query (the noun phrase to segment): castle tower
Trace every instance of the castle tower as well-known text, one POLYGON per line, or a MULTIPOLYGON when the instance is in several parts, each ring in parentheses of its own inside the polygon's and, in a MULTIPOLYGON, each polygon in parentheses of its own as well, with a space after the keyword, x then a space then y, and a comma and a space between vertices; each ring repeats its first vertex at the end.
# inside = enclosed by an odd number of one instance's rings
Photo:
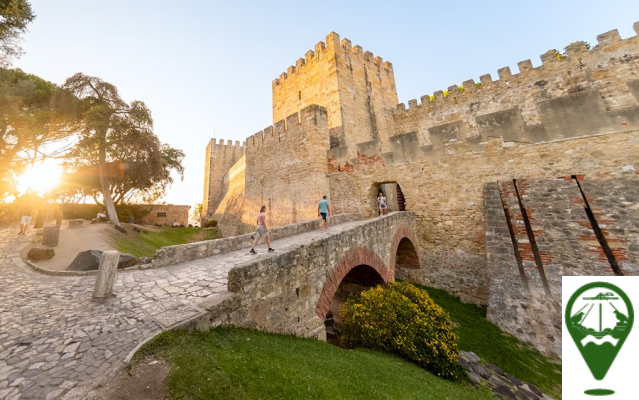
POLYGON ((328 116, 331 148, 339 147, 381 139, 385 144, 393 129, 392 115, 398 101, 392 65, 368 51, 364 52, 360 46, 351 46, 350 40, 345 39, 340 42, 340 36, 333 32, 326 37, 326 43, 320 41, 315 47, 315 51, 309 49, 304 58, 298 59, 295 66, 291 66, 273 82, 273 122, 280 121, 314 103, 328 109, 328 116))
POLYGON ((211 139, 206 148, 205 168, 205 172, 203 196, 203 208, 202 215, 205 220, 210 219, 215 213, 221 199, 225 193, 224 176, 228 171, 245 153, 245 146, 241 145, 237 140, 234 145, 231 140, 227 140, 225 144, 221 138, 217 144, 215 139, 211 139))

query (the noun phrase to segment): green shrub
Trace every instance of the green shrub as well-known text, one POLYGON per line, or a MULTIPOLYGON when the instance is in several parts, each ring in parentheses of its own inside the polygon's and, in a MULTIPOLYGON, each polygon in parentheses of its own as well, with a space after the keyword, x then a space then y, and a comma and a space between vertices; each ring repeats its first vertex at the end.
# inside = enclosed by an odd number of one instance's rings
POLYGON ((392 282, 386 285, 373 288, 347 300, 342 308, 344 319, 344 333, 343 338, 347 346, 352 347, 357 346, 382 349, 399 355, 410 360, 440 377, 455 381, 464 380, 466 375, 461 367, 457 364, 458 346, 458 335, 456 327, 451 323, 448 314, 432 301, 427 292, 406 282, 400 283, 392 282))
POLYGON ((209 220, 204 223, 203 226, 208 228, 211 227, 217 227, 218 221, 216 220, 209 220))

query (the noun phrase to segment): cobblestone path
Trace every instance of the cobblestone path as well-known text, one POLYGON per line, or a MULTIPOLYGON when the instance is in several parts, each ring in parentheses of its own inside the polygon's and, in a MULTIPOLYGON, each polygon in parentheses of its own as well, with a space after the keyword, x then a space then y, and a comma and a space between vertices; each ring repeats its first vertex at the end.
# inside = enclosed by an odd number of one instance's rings
MULTIPOLYGON (((249 255, 247 249, 235 251, 164 268, 118 272, 114 290, 115 298, 101 302, 93 302, 91 297, 95 276, 69 277, 43 275, 32 271, 20 260, 19 253, 27 243, 24 238, 16 235, 17 228, 0 228, 0 399, 83 399, 90 390, 100 383, 113 377, 124 365, 124 358, 142 341, 168 328, 205 312, 197 304, 226 292, 228 271, 237 264, 258 257, 267 257, 265 245, 258 245, 259 256, 249 255)), ((326 235, 315 231, 273 241, 272 246, 280 253, 326 235)), ((349 222, 331 227, 331 235, 356 227, 359 222, 349 222)))

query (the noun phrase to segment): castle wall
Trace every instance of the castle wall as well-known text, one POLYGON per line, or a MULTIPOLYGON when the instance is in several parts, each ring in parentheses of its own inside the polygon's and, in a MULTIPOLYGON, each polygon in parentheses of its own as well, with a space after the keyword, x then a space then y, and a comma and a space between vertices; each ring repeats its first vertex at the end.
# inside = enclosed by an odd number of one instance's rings
POLYGON ((313 104, 321 106, 328 110, 328 127, 333 128, 342 126, 342 120, 336 68, 336 48, 331 40, 328 46, 321 40, 313 49, 306 52, 305 57, 297 60, 295 66, 291 66, 277 78, 273 82, 273 122, 284 120, 289 116, 313 104))
POLYGON ((413 280, 460 294, 465 300, 486 302, 488 295, 488 276, 486 272, 483 190, 483 183, 516 179, 584 175, 587 179, 629 174, 634 177, 639 147, 639 37, 622 40, 615 31, 599 36, 599 45, 590 51, 580 42, 568 46, 566 58, 559 60, 554 52, 542 56, 543 65, 532 69, 529 61, 520 63, 521 73, 513 75, 506 69, 500 69, 500 80, 494 82, 485 75, 479 88, 469 81, 464 84, 465 90, 461 93, 451 86, 449 97, 436 92, 434 101, 424 95, 421 106, 414 100, 410 100, 408 111, 400 104, 394 116, 396 126, 394 134, 389 140, 390 152, 384 152, 381 140, 357 144, 356 149, 334 148, 327 152, 333 204, 338 213, 358 207, 364 215, 375 216, 375 193, 381 183, 398 182, 403 190, 407 209, 417 211, 423 269, 411 272, 413 280))
POLYGON ((317 204, 323 195, 329 195, 329 181, 327 175, 326 152, 329 148, 329 139, 328 116, 325 108, 314 105, 303 109, 298 113, 291 115, 247 139, 246 160, 246 194, 244 212, 241 222, 254 225, 261 206, 267 205, 267 226, 279 226, 309 220, 317 217, 317 204))
POLYGON ((578 176, 547 179, 500 181, 498 186, 493 183, 486 184, 486 243, 490 288, 487 317, 506 331, 533 344, 543 352, 553 352, 561 357, 561 306, 562 302, 561 283, 562 276, 598 276, 637 275, 639 261, 632 252, 637 239, 637 231, 631 227, 638 219, 639 213, 625 199, 639 199, 639 180, 632 175, 620 174, 616 176, 607 175, 597 178, 578 176), (607 246, 615 261, 609 259, 607 246), (602 235, 598 236, 596 227, 601 228, 602 235), (513 231, 509 235, 509 224, 513 231), (529 230, 523 227, 527 222, 529 230), (597 208, 590 204, 597 203, 597 208))
MULTIPOLYGON (((351 40, 345 39, 341 41, 340 51, 336 51, 337 66, 342 114, 344 127, 343 136, 339 142, 339 146, 344 146, 376 140, 381 140, 383 145, 387 142, 388 136, 392 134, 394 123, 392 113, 398 101, 393 70, 391 63, 383 61, 381 57, 376 57, 369 51, 364 52, 360 46, 351 47, 351 40)), ((339 36, 334 34, 327 39, 337 43, 339 36)), ((336 147, 334 140, 331 147, 336 147)))
POLYGON ((246 156, 242 156, 229 170, 224 176, 222 190, 224 194, 221 198, 217 207, 211 219, 218 221, 218 225, 223 237, 230 237, 250 232, 255 228, 251 225, 242 223, 242 217, 245 201, 246 156))
POLYGON ((349 39, 340 40, 339 35, 333 32, 326 37, 326 43, 320 41, 315 47, 315 51, 309 51, 277 79, 273 80, 273 120, 278 121, 312 104, 320 105, 328 110, 328 124, 330 129, 331 147, 335 147, 381 139, 386 139, 393 130, 392 111, 398 102, 392 65, 357 45, 353 47, 349 39))
POLYGON ((205 170, 204 186, 203 209, 202 215, 204 220, 213 219, 213 215, 225 194, 225 190, 224 177, 227 173, 230 167, 234 165, 244 154, 245 150, 244 146, 237 141, 233 144, 232 140, 227 140, 225 145, 224 140, 215 141, 217 139, 211 139, 206 147, 205 170))

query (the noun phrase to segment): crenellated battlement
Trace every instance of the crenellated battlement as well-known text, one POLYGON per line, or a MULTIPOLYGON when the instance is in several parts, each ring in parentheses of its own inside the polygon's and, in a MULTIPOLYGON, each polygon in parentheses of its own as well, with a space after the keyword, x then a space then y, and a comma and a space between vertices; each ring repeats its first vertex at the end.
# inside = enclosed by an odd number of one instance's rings
POLYGON ((285 119, 278 121, 262 130, 248 137, 244 143, 249 147, 257 147, 286 141, 290 139, 295 140, 299 139, 298 134, 307 132, 310 128, 322 127, 326 130, 328 138, 328 120, 326 108, 316 105, 312 105, 290 115, 285 119))
MULTIPOLYGON (((513 75, 509 66, 498 69, 498 80, 494 80, 490 74, 481 75, 479 85, 472 79, 464 81, 461 88, 455 85, 449 87, 447 95, 442 91, 436 91, 432 96, 426 95, 421 97, 419 102, 415 99, 408 100, 408 110, 403 102, 396 106, 397 112, 417 110, 425 105, 431 108, 454 107, 458 102, 489 95, 496 97, 503 95, 516 88, 528 86, 532 89, 539 83, 545 75, 550 74, 561 80, 556 80, 558 85, 570 85, 581 71, 587 68, 593 70, 606 68, 610 64, 628 62, 630 59, 622 59, 626 55, 633 59, 639 56, 639 21, 633 25, 636 35, 623 40, 616 29, 597 36, 597 45, 591 48, 583 41, 574 42, 565 47, 565 56, 554 50, 550 50, 540 56, 542 63, 539 67, 534 68, 530 59, 517 63, 519 72, 513 75)), ((597 82, 590 82, 589 87, 597 86, 597 82)))
POLYGON ((219 139, 213 138, 211 139, 210 140, 210 145, 213 146, 218 146, 239 147, 244 147, 246 146, 246 142, 241 142, 236 140, 234 143, 232 140, 226 140, 226 144, 224 139, 219 139))
POLYGON ((273 86, 278 86, 295 75, 301 73, 305 73, 309 68, 313 68, 325 55, 329 57, 339 51, 346 53, 351 57, 355 58, 359 58, 387 72, 392 72, 392 65, 389 61, 384 62, 380 56, 375 57, 372 52, 363 50, 359 45, 352 46, 350 40, 346 38, 340 41, 340 35, 332 31, 326 38, 326 42, 322 41, 317 43, 314 50, 310 50, 306 52, 304 57, 298 59, 294 65, 289 66, 285 72, 281 73, 279 77, 273 80, 273 86))

